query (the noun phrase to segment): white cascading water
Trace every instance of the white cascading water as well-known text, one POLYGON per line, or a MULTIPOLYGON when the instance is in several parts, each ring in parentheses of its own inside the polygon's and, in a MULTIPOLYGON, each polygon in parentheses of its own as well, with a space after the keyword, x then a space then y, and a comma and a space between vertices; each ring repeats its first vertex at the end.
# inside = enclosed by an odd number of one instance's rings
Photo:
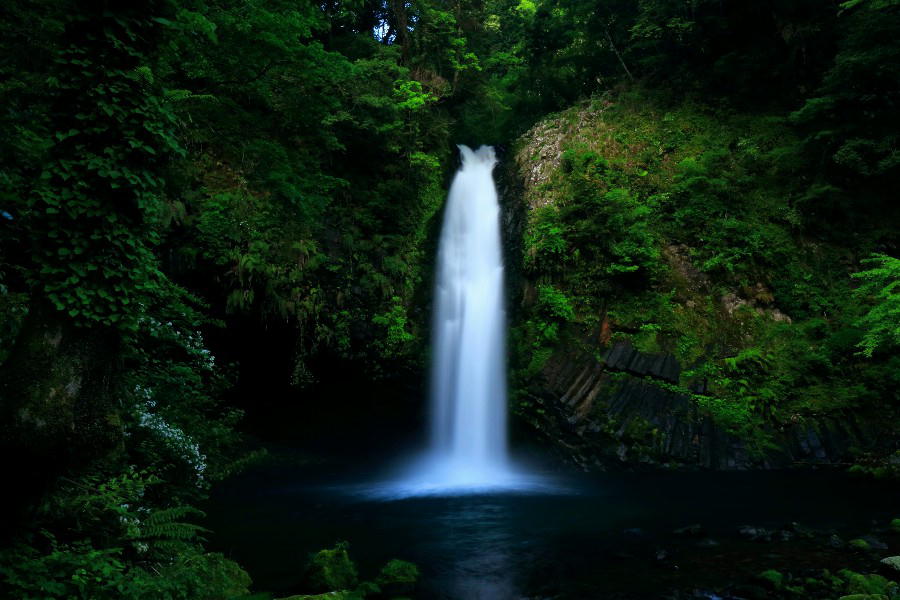
POLYGON ((433 349, 431 379, 431 438, 429 450, 397 479, 383 486, 370 487, 367 493, 374 497, 397 498, 421 495, 477 493, 491 491, 555 491, 549 481, 513 468, 507 450, 506 326, 503 257, 501 247, 499 202, 492 175, 496 160, 493 147, 483 146, 476 151, 459 145, 462 162, 449 191, 438 252, 432 337, 433 349))
POLYGON ((448 485, 491 485, 508 475, 506 421, 507 401, 506 392, 504 272, 501 245, 499 204, 492 173, 496 161, 493 148, 485 145, 475 151, 460 145, 462 164, 450 187, 439 246, 433 327, 433 357, 431 379, 432 417, 432 448, 435 473, 448 485))

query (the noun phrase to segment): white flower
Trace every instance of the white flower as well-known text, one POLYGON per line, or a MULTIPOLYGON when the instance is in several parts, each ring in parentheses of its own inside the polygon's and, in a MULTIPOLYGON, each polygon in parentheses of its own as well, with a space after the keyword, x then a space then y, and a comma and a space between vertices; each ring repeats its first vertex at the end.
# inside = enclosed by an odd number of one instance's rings
POLYGON ((169 423, 160 415, 152 412, 157 403, 151 399, 152 394, 150 390, 138 386, 136 392, 140 389, 141 397, 145 398, 144 406, 139 408, 138 417, 139 426, 148 430, 174 452, 193 468, 198 483, 203 481, 203 474, 207 467, 205 455, 201 453, 199 445, 191 437, 178 427, 169 423))

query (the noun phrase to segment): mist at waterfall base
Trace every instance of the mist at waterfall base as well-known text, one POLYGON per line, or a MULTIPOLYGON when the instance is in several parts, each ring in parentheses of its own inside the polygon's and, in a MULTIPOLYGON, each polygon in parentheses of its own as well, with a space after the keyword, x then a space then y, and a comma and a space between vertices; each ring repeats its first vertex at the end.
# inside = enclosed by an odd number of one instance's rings
POLYGON ((407 464, 393 480, 369 489, 370 496, 405 497, 420 495, 455 495, 475 493, 552 491, 553 485, 549 480, 529 473, 524 467, 513 462, 507 448, 506 320, 499 201, 492 173, 496 160, 493 147, 483 146, 476 151, 460 144, 461 165, 450 186, 438 249, 432 332, 432 366, 430 376, 431 428, 430 447, 407 464))

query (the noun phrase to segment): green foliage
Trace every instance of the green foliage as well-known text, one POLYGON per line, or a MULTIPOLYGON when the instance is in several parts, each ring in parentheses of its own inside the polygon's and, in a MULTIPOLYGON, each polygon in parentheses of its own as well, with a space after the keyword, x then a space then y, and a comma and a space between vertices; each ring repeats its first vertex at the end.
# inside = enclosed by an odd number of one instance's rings
POLYGON ((420 575, 419 569, 412 563, 396 559, 393 559, 386 564, 375 579, 375 583, 380 589, 384 595, 395 598, 400 597, 414 597, 415 587, 420 575))
POLYGON ((44 164, 25 205, 17 207, 33 241, 29 279, 33 287, 57 309, 83 325, 114 325, 129 330, 136 328, 141 306, 165 284, 151 249, 158 237, 155 228, 161 209, 161 167, 180 147, 174 135, 174 121, 149 68, 142 63, 148 59, 146 41, 159 27, 154 15, 165 6, 150 2, 147 13, 124 11, 120 14, 85 14, 66 25, 73 34, 68 44, 59 49, 50 74, 52 131, 44 164))
MULTIPOLYGON (((807 143, 820 159, 829 182, 841 184, 858 184, 865 179, 871 184, 889 186, 896 185, 900 164, 896 148, 898 118, 890 100, 900 92, 897 82, 900 75, 900 52, 891 41, 900 27, 900 6, 893 2, 866 2, 843 2, 840 18, 840 36, 838 50, 815 95, 807 99, 803 106, 792 115, 792 119, 808 133, 807 143)), ((888 199, 870 198, 858 203, 844 197, 835 200, 870 214, 872 208, 880 210, 889 208, 888 199), (869 206, 874 201, 877 206, 869 206)))
POLYGON ((527 250, 525 258, 525 266, 529 271, 540 272, 553 272, 563 268, 563 264, 568 260, 569 254, 565 237, 565 230, 559 220, 559 215, 554 207, 543 207, 535 211, 532 217, 530 226, 525 235, 524 245, 527 250))
POLYGON ((596 298, 613 290, 655 276, 659 268, 659 243, 650 224, 655 200, 635 197, 629 189, 617 186, 624 182, 621 167, 613 164, 591 151, 578 152, 569 149, 562 156, 562 166, 567 175, 553 193, 560 199, 553 206, 544 206, 536 211, 525 233, 526 253, 525 265, 529 272, 537 277, 573 277, 577 279, 575 287, 584 298, 596 298))
POLYGON ((334 548, 321 550, 312 556, 307 567, 307 578, 310 586, 316 591, 349 590, 356 587, 358 580, 358 573, 355 565, 351 560, 348 553, 348 545, 345 541, 337 544, 334 548))
MULTIPOLYGON (((299 335, 297 364, 322 351, 374 363, 385 357, 412 359, 424 339, 422 318, 410 312, 411 301, 426 278, 424 245, 441 202, 447 128, 435 102, 446 92, 401 64, 399 48, 441 35, 431 24, 450 27, 454 17, 423 4, 411 8, 422 21, 414 36, 390 46, 354 33, 353 19, 364 18, 364 11, 323 15, 309 6, 253 2, 239 7, 213 2, 199 3, 181 14, 160 58, 160 69, 170 87, 213 98, 179 103, 176 110, 188 156, 177 164, 180 213, 165 244, 181 258, 176 276, 185 278, 198 269, 209 274, 213 306, 227 312, 295 325, 299 335), (242 48, 240 52, 224 52, 222 48, 242 48)), ((391 24, 412 15, 385 15, 391 24)))
POLYGON ((570 301, 562 292, 549 285, 541 285, 538 289, 538 308, 544 316, 550 319, 557 319, 563 321, 575 321, 575 314, 570 301))
POLYGON ((886 255, 876 255, 860 262, 874 267, 851 275, 862 282, 853 295, 861 302, 874 304, 866 314, 859 319, 858 324, 866 332, 858 345, 866 356, 871 357, 876 350, 882 347, 886 349, 900 345, 900 260, 886 255))
POLYGON ((546 121, 524 138, 516 159, 522 167, 543 177, 527 191, 525 201, 532 205, 524 231, 526 276, 535 283, 535 294, 526 293, 525 315, 513 333, 515 388, 527 388, 553 353, 599 335, 602 342, 626 340, 644 353, 672 352, 685 368, 674 391, 691 396, 700 410, 743 440, 751 453, 762 458, 772 447, 774 430, 852 411, 893 410, 897 396, 882 377, 893 381, 892 351, 891 259, 865 263, 876 268, 855 277, 864 283, 854 291, 848 267, 875 238, 890 244, 890 234, 865 238, 855 247, 848 241, 810 241, 817 215, 798 210, 796 200, 806 193, 796 138, 783 118, 714 112, 702 105, 667 103, 643 88, 588 101, 546 121), (563 148, 558 169, 531 171, 546 146, 563 148), (886 350, 867 364, 856 354, 867 334, 886 350), (561 320, 546 290, 562 296, 573 310, 561 320), (703 394, 690 393, 699 384, 703 394))
POLYGON ((419 570, 414 564, 396 559, 389 561, 380 571, 373 581, 358 581, 358 575, 355 563, 351 560, 347 551, 348 546, 347 542, 339 542, 334 548, 322 550, 312 555, 306 570, 306 585, 313 591, 313 595, 305 594, 295 595, 281 600, 322 600, 335 598, 346 600, 361 600, 368 597, 383 598, 402 598, 412 594, 419 576, 419 570))
POLYGON ((843 600, 859 600, 895 598, 899 591, 897 584, 880 575, 858 573, 845 568, 836 573, 824 570, 815 576, 798 577, 772 570, 764 571, 759 577, 770 585, 777 597, 839 598, 843 600))
MULTIPOLYGON (((184 108, 209 96, 169 89, 159 62, 161 38, 174 28, 176 11, 168 1, 150 0, 116 7, 93 3, 21 3, 1 17, 4 32, 34 28, 37 35, 2 42, 11 60, 2 67, 16 78, 2 92, 12 111, 3 115, 3 170, 2 216, 11 223, 13 236, 2 238, 4 259, 0 261, 5 329, 0 360, 17 351, 6 339, 21 330, 60 321, 104 332, 115 355, 94 355, 86 348, 78 359, 90 370, 92 360, 112 363, 110 393, 116 394, 118 410, 102 414, 111 427, 126 433, 117 448, 87 465, 72 457, 73 471, 52 480, 54 490, 40 498, 0 559, 7 592, 19 598, 220 598, 246 594, 250 579, 234 562, 203 549, 202 513, 192 506, 203 499, 208 484, 234 470, 242 459, 234 426, 240 412, 219 405, 223 377, 199 331, 214 324, 204 313, 209 306, 172 281, 161 246, 168 227, 184 213, 171 198, 172 165, 188 156, 178 132, 184 108), (33 79, 34 91, 23 85, 33 79)), ((179 12, 197 27, 204 25, 199 15, 179 12)), ((72 373, 76 388, 86 374, 72 373)), ((214 38, 214 29, 207 27, 206 38, 214 38)))
POLYGON ((393 559, 384 566, 376 579, 376 583, 381 586, 393 584, 405 584, 414 583, 418 580, 420 572, 415 564, 397 559, 393 559))
POLYGON ((23 600, 43 600, 47 598, 76 598, 86 600, 110 600, 123 597, 148 600, 162 598, 176 600, 234 598, 246 594, 251 579, 237 565, 220 554, 192 552, 180 555, 169 563, 155 565, 149 571, 139 567, 129 567, 120 549, 96 550, 86 542, 67 545, 52 544, 50 554, 38 555, 29 547, 3 557, 16 567, 2 567, 7 587, 23 600))
POLYGON ((868 594, 881 595, 893 598, 900 592, 900 587, 897 583, 893 582, 878 574, 861 574, 846 569, 839 571, 838 575, 847 582, 846 592, 849 594, 868 594))
POLYGON ((234 562, 218 554, 205 552, 200 544, 204 528, 185 519, 203 515, 197 509, 184 505, 160 506, 162 499, 153 492, 165 482, 146 471, 137 471, 133 467, 109 478, 101 471, 90 473, 78 480, 66 481, 46 501, 37 517, 42 524, 62 532, 67 539, 58 538, 43 527, 35 538, 5 550, 0 558, 0 570, 6 587, 19 599, 70 598, 98 599, 127 598, 212 599, 246 594, 251 580, 234 562))
POLYGON ((387 334, 384 344, 385 348, 383 352, 386 356, 402 354, 402 348, 414 340, 415 336, 407 331, 407 321, 406 312, 401 303, 401 297, 395 296, 391 299, 395 303, 389 312, 382 315, 376 315, 372 318, 372 322, 377 325, 387 328, 387 334))
MULTIPOLYGON (((8 235, 0 236, 0 360, 6 360, 27 317, 42 314, 109 331, 117 355, 90 358, 110 361, 116 374, 114 426, 126 434, 96 482, 102 496, 91 498, 68 486, 52 502, 77 501, 85 508, 76 518, 45 523, 61 539, 55 555, 44 542, 22 538, 32 567, 43 561, 44 576, 64 580, 63 560, 102 562, 123 582, 138 581, 141 568, 162 575, 145 594, 154 597, 205 597, 200 579, 220 588, 210 596, 225 597, 225 580, 239 581, 229 565, 202 551, 202 528, 189 519, 211 485, 251 461, 235 430, 242 411, 222 404, 223 391, 233 383, 206 345, 210 331, 239 320, 290 328, 296 336, 298 374, 312 354, 332 352, 367 364, 375 375, 384 359, 418 361, 426 327, 413 302, 428 280, 435 217, 441 206, 449 143, 450 111, 438 104, 481 67, 454 12, 429 2, 377 10, 361 4, 336 8, 283 2, 151 1, 115 8, 64 1, 14 4, 0 16, 4 105, 0 120, 0 218, 8 235), (133 470, 153 472, 152 479, 131 482, 133 470), (394 31, 381 40, 373 32, 382 22, 394 31), (171 579, 174 591, 161 591, 162 576, 171 579)), ((85 597, 107 597, 106 588, 83 591, 85 597)), ((27 589, 27 568, 18 584, 27 589)))

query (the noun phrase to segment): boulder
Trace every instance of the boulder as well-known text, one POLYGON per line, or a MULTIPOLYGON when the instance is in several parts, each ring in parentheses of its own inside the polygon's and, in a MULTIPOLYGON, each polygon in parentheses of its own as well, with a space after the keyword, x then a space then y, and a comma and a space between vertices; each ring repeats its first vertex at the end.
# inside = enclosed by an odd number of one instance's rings
POLYGON ((868 544, 871 549, 878 550, 888 550, 888 545, 883 542, 879 539, 871 535, 867 535, 860 538, 868 544))
POLYGON ((753 541, 757 541, 768 542, 772 540, 773 531, 763 528, 745 525, 739 528, 739 534, 746 539, 753 541))
POLYGON ((886 565, 887 569, 892 571, 896 573, 900 573, 900 556, 891 556, 885 558, 880 561, 882 565, 886 565))
POLYGON ((847 592, 852 595, 854 594, 869 595, 882 595, 886 597, 892 597, 900 590, 900 586, 896 583, 880 575, 874 574, 863 574, 844 569, 839 572, 839 576, 847 582, 847 592))
POLYGON ((891 521, 889 528, 893 533, 897 533, 900 534, 900 518, 896 518, 891 521))
POLYGON ((785 576, 777 570, 771 569, 763 572, 758 575, 758 579, 768 587, 773 590, 778 590, 783 587, 785 580, 785 576))
POLYGON ((872 549, 868 541, 864 539, 860 538, 856 538, 849 541, 848 545, 852 548, 856 550, 863 551, 867 551, 872 549))
POLYGON ((704 531, 703 527, 699 524, 692 524, 674 530, 673 532, 675 535, 687 537, 698 537, 703 535, 704 531))

